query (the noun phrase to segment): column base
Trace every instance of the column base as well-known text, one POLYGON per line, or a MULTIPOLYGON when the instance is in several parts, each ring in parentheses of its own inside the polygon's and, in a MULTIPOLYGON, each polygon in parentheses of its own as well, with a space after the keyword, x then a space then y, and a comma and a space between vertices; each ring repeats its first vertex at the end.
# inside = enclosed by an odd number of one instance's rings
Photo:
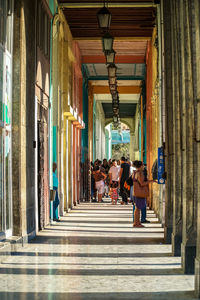
POLYGON ((172 229, 174 228, 165 226, 164 229, 164 235, 165 243, 167 244, 171 244, 172 238, 172 232, 173 230, 172 229))
POLYGON ((64 196, 62 192, 61 194, 60 192, 59 197, 60 202, 58 207, 59 211, 59 215, 62 216, 64 215, 64 196))
POLYGON ((182 237, 183 236, 179 235, 172 233, 172 237, 171 235, 172 241, 172 252, 173 256, 181 256, 181 249, 182 237))
POLYGON ((196 246, 189 246, 182 243, 181 245, 181 249, 182 267, 185 274, 194 274, 195 266, 196 248, 196 246))
POLYGON ((197 298, 200 298, 200 258, 196 258, 195 261, 195 291, 197 298))

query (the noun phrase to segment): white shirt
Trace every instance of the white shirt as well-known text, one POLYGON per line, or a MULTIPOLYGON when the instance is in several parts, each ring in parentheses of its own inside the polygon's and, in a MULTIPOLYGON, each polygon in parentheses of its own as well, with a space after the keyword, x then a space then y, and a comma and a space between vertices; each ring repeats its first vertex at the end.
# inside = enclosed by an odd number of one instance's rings
POLYGON ((130 175, 132 175, 134 170, 136 170, 136 168, 132 166, 130 168, 130 175))
POLYGON ((119 179, 119 168, 115 166, 113 166, 109 169, 109 173, 113 174, 112 175, 112 181, 118 181, 119 179))

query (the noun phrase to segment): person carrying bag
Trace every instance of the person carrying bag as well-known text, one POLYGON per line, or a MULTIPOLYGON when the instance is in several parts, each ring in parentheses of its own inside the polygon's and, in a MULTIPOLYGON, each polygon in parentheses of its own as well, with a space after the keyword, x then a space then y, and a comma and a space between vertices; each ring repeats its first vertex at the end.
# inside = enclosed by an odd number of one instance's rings
POLYGON ((152 180, 147 180, 145 181, 144 173, 143 172, 144 166, 142 161, 135 161, 134 164, 136 170, 133 174, 133 200, 135 204, 134 219, 133 227, 145 227, 141 224, 140 219, 140 210, 146 206, 146 199, 149 195, 149 183, 154 181, 152 180))
POLYGON ((134 187, 133 192, 135 197, 142 198, 147 198, 149 195, 149 184, 143 186, 140 182, 145 182, 143 181, 143 177, 144 177, 142 173, 136 172, 138 173, 137 177, 139 178, 137 179, 135 179, 134 183, 134 187))

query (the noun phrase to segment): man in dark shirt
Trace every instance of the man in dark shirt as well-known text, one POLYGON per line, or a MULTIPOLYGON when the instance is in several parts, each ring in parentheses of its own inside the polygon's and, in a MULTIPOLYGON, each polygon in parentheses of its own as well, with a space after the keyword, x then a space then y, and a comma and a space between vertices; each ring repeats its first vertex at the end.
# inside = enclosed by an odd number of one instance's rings
POLYGON ((119 175, 120 187, 120 192, 122 199, 122 203, 120 204, 128 204, 128 199, 127 195, 125 191, 124 185, 125 181, 129 178, 130 174, 130 166, 126 161, 125 157, 121 157, 121 166, 119 175))
POLYGON ((108 173, 110 168, 108 164, 107 159, 103 159, 103 163, 101 167, 101 171, 105 174, 107 175, 107 177, 105 181, 105 188, 104 193, 105 191, 105 195, 108 199, 109 188, 108 185, 109 187, 109 178, 108 173))
POLYGON ((102 166, 105 170, 105 174, 108 174, 110 168, 108 164, 107 159, 103 159, 103 162, 102 166))

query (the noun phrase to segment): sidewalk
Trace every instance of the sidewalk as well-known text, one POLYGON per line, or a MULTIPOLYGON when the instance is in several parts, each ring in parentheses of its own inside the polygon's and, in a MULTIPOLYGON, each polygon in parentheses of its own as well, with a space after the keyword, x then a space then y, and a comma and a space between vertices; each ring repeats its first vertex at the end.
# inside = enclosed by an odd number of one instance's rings
POLYGON ((172 246, 163 244, 163 229, 152 211, 148 211, 147 217, 152 223, 145 224, 145 228, 132 228, 132 205, 124 206, 119 205, 115 206, 107 203, 83 203, 62 218, 61 222, 55 223, 42 231, 36 239, 5 258, 0 266, 0 300, 33 300, 81 300, 116 299, 142 300, 173 299, 190 300, 195 299, 193 294, 194 286, 194 275, 184 275, 181 269, 181 259, 170 255, 172 246))

